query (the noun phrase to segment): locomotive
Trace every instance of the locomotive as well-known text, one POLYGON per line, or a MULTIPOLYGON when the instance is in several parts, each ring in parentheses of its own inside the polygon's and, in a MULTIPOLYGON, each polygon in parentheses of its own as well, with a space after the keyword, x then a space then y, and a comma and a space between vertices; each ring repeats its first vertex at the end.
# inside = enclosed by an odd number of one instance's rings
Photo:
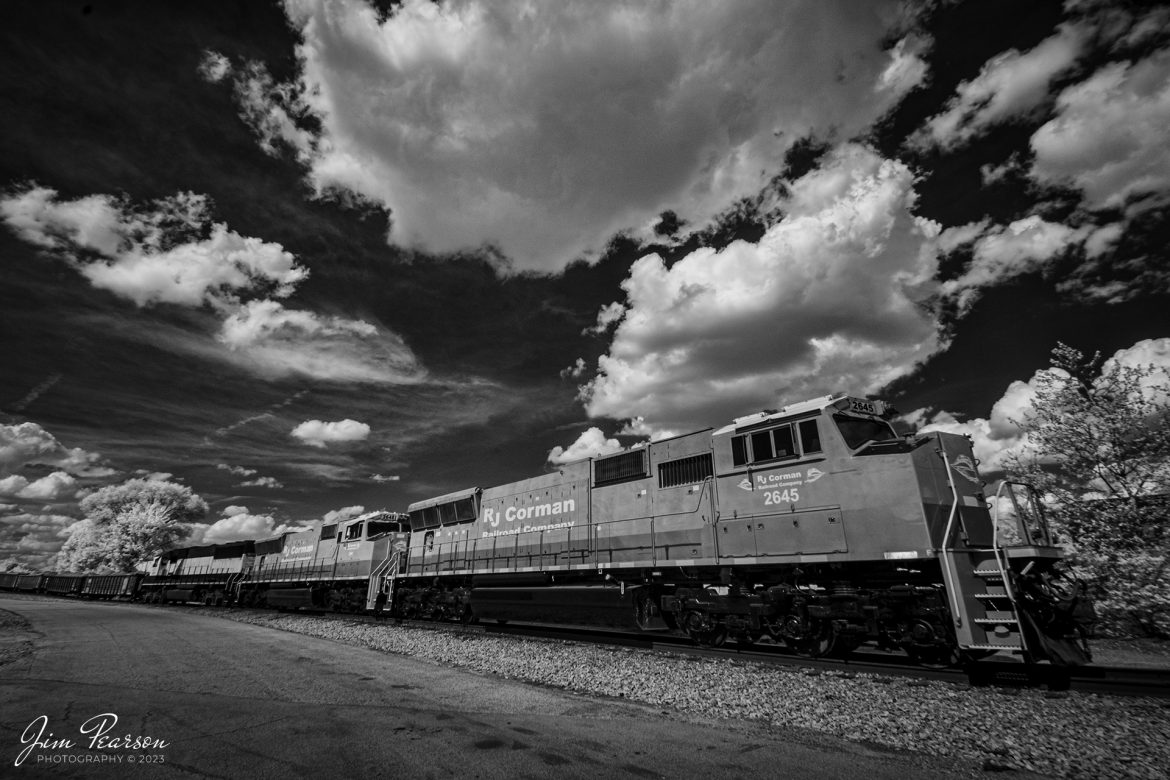
POLYGON ((399 575, 392 580, 394 608, 404 615, 477 620, 595 623, 684 632, 700 644, 718 646, 729 640, 746 645, 767 636, 809 656, 851 651, 865 642, 903 651, 923 665, 951 665, 1001 652, 1070 667, 1091 660, 1085 636, 1093 615, 1081 588, 1060 567, 1064 552, 1055 545, 1034 491, 1024 485, 1002 483, 990 506, 968 437, 940 432, 900 436, 889 422, 898 413, 883 402, 835 394, 735 419, 732 423, 565 465, 555 472, 487 489, 471 488, 410 504, 410 545, 399 575))
POLYGON ((1090 661, 1086 638, 1093 611, 1080 586, 1062 571, 1063 551, 1054 543, 1035 493, 1025 485, 1003 483, 989 502, 969 438, 940 432, 900 436, 890 423, 897 413, 884 402, 837 394, 737 418, 731 423, 568 464, 540 476, 484 489, 473 487, 412 503, 405 514, 382 511, 260 540, 173 550, 153 560, 131 589, 142 600, 386 612, 401 618, 471 621, 574 623, 686 634, 701 645, 751 644, 767 637, 809 657, 848 652, 866 643, 904 652, 923 666, 949 666, 1005 651, 1030 662, 1072 667, 1090 661))
POLYGON ((195 602, 215 607, 227 604, 285 609, 323 608, 341 611, 358 611, 377 600, 377 591, 395 560, 394 554, 405 550, 408 534, 405 514, 377 510, 337 523, 314 522, 308 529, 287 532, 268 539, 176 549, 157 557, 149 564, 139 589, 139 597, 146 602, 195 602))

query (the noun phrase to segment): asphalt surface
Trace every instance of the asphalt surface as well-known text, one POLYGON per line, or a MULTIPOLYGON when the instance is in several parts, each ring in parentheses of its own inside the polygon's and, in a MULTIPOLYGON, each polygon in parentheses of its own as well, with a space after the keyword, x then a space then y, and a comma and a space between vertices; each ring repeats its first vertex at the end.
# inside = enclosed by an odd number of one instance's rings
POLYGON ((667 710, 625 702, 592 698, 439 666, 324 640, 170 609, 0 595, 0 608, 28 622, 0 613, 0 777, 185 778, 389 777, 394 778, 853 778, 907 780, 979 774, 971 764, 868 747, 825 736, 749 723, 693 720, 667 710))

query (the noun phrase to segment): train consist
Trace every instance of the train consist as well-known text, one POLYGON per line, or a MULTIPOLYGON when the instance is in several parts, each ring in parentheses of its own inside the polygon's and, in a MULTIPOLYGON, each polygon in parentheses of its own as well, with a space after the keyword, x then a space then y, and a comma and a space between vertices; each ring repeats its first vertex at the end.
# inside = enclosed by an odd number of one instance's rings
POLYGON ((484 489, 472 487, 411 504, 406 515, 383 512, 265 540, 174 550, 153 561, 131 589, 143 600, 387 611, 399 617, 470 621, 577 623, 685 633, 701 644, 752 643, 766 637, 811 656, 850 651, 865 643, 903 651, 923 665, 953 665, 998 652, 1014 653, 1030 664, 1080 665, 1090 659, 1085 637, 1092 611, 1079 586, 1061 573, 1062 550, 1054 544, 1036 498, 1026 486, 1003 484, 994 498, 986 494, 968 438, 940 432, 899 436, 889 422, 895 413, 882 402, 835 394, 743 417, 725 425, 574 463, 530 479, 484 489))

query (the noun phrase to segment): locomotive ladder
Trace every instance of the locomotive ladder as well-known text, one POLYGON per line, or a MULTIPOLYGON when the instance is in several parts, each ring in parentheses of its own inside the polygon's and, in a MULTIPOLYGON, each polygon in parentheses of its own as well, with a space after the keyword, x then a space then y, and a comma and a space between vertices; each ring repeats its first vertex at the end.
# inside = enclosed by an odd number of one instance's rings
POLYGON ((232 602, 238 604, 242 591, 243 584, 251 577, 255 556, 251 555, 243 555, 241 565, 241 572, 231 575, 226 585, 225 590, 230 597, 232 602))
MULTIPOLYGON (((393 584, 393 576, 397 573, 400 552, 395 551, 380 563, 371 574, 368 582, 366 602, 366 609, 371 610, 377 609, 377 595, 382 588, 385 580, 389 580, 392 588, 393 584)), ((387 591, 387 605, 391 602, 392 593, 387 591)))
POLYGON ((1020 621, 1019 608, 1012 586, 1006 554, 999 541, 998 528, 998 493, 991 548, 956 548, 952 543, 960 500, 946 451, 939 451, 946 467, 948 484, 952 492, 952 503, 940 552, 944 582, 949 595, 953 627, 959 647, 964 650, 1028 652, 1020 621))

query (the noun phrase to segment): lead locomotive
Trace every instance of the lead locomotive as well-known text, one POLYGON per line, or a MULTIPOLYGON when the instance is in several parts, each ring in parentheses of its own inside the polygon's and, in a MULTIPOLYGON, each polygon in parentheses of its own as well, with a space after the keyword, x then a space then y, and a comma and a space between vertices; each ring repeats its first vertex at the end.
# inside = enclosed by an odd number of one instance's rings
POLYGON ((635 625, 645 630, 679 629, 703 644, 751 643, 766 635, 811 656, 850 650, 869 640, 884 648, 901 648, 922 664, 949 664, 1005 650, 1026 659, 1074 666, 1089 660, 1082 630, 1088 610, 1078 586, 1059 572, 1063 553, 1054 543, 1031 490, 1006 484, 992 502, 1004 517, 994 519, 968 438, 944 433, 899 436, 888 421, 895 413, 882 403, 837 394, 743 417, 728 425, 655 442, 608 457, 586 459, 538 477, 487 489, 472 488, 410 505, 410 550, 394 580, 394 608, 409 616, 635 625))

